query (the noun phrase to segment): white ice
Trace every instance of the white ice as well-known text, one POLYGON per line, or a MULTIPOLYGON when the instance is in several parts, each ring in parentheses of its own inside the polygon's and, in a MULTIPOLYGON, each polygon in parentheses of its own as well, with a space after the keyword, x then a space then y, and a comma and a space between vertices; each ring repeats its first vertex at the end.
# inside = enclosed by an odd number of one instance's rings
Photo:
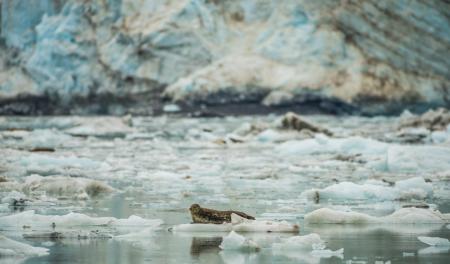
POLYGON ((318 234, 314 233, 302 236, 295 236, 285 239, 283 242, 279 243, 274 243, 272 246, 274 250, 279 251, 286 251, 307 250, 311 251, 314 249, 312 245, 319 244, 324 244, 324 241, 322 240, 318 234))
MULTIPOLYGON (((297 259, 296 254, 303 255, 310 255, 307 259, 315 260, 315 258, 329 258, 334 257, 343 258, 344 248, 334 251, 326 248, 325 243, 318 234, 314 233, 308 235, 300 236, 296 236, 285 239, 279 243, 275 243, 272 245, 272 249, 275 255, 285 255, 289 257, 293 256, 297 259)), ((303 259, 303 257, 300 258, 303 259)))
POLYGON ((293 140, 285 142, 275 147, 275 151, 283 156, 288 155, 305 155, 331 153, 350 155, 361 154, 368 159, 367 167, 376 170, 391 172, 412 172, 416 173, 435 172, 450 170, 450 148, 439 146, 406 146, 386 143, 372 139, 355 136, 344 138, 330 138, 319 133, 315 138, 302 140, 293 140))
POLYGON ((422 242, 430 246, 439 247, 450 247, 450 242, 449 240, 445 238, 435 237, 431 237, 419 236, 418 239, 422 242))
POLYGON ((27 244, 16 241, 15 241, 4 236, 0 235, 0 256, 40 256, 49 255, 48 251, 50 251, 46 248, 36 247, 31 246, 27 244))
POLYGON ((71 135, 76 136, 85 136, 108 137, 123 137, 127 134, 136 131, 128 125, 129 121, 126 117, 122 118, 114 117, 102 117, 100 118, 81 119, 79 125, 75 127, 65 130, 65 132, 71 135))
POLYGON ((162 221, 158 219, 146 219, 133 215, 126 219, 119 219, 112 217, 93 217, 83 214, 71 212, 65 215, 44 215, 36 214, 34 210, 30 210, 16 214, 0 217, 0 226, 5 226, 20 228, 24 226, 30 226, 31 228, 38 227, 51 227, 53 222, 57 228, 62 227, 91 226, 131 227, 157 227, 161 225, 162 221))
POLYGON ((389 145, 389 144, 371 139, 359 137, 337 138, 330 138, 319 133, 315 138, 298 141, 290 141, 283 143, 276 147, 277 152, 288 155, 304 155, 326 153, 360 154, 375 155, 385 154, 389 145))
POLYGON ((257 243, 256 243, 252 240, 240 235, 233 231, 231 231, 228 235, 224 237, 222 242, 219 247, 223 250, 229 250, 248 251, 258 251, 259 247, 257 243))
POLYGON ((371 216, 363 213, 339 211, 327 208, 321 208, 305 215, 305 222, 315 224, 323 223, 332 224, 367 224, 371 223, 402 224, 442 224, 450 222, 450 214, 443 214, 438 211, 429 209, 415 208, 402 208, 389 215, 380 217, 371 216))
POLYGON ((93 160, 87 158, 79 157, 73 155, 67 156, 63 156, 59 154, 50 155, 44 154, 30 154, 20 158, 17 162, 16 166, 24 169, 30 173, 37 173, 43 175, 52 175, 60 173, 64 173, 68 170, 73 169, 88 170, 92 170, 99 169, 105 166, 109 166, 105 162, 101 162, 93 160))
POLYGON ((394 200, 424 199, 432 196, 433 191, 432 184, 428 183, 421 177, 417 177, 399 181, 397 181, 393 187, 383 185, 381 182, 370 182, 362 184, 358 184, 351 182, 343 182, 329 186, 323 189, 315 189, 304 191, 301 195, 301 197, 305 197, 310 200, 320 200, 324 201, 331 200, 335 201, 338 200, 342 201, 351 200, 375 200, 379 201, 394 200))
POLYGON ((291 224, 285 221, 278 222, 274 221, 252 220, 246 219, 234 214, 231 215, 232 221, 231 223, 215 224, 183 224, 174 226, 171 230, 178 232, 228 232, 232 231, 241 232, 273 232, 286 233, 284 232, 299 233, 299 226, 295 224, 291 224))
POLYGON ((107 184, 99 181, 83 178, 79 178, 60 176, 48 176, 44 177, 34 174, 25 178, 24 182, 20 183, 16 182, 10 182, 6 184, 0 184, 1 189, 10 189, 23 192, 30 194, 34 192, 43 192, 47 195, 61 197, 83 200, 103 194, 112 192, 114 189, 107 184))

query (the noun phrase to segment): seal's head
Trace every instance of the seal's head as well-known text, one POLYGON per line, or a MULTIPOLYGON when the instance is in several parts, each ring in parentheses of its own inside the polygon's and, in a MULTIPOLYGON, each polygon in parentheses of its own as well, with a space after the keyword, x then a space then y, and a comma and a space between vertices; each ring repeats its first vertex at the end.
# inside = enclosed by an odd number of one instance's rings
POLYGON ((194 214, 199 212, 201 210, 201 206, 200 208, 199 204, 192 204, 189 209, 191 213, 195 213, 194 214))

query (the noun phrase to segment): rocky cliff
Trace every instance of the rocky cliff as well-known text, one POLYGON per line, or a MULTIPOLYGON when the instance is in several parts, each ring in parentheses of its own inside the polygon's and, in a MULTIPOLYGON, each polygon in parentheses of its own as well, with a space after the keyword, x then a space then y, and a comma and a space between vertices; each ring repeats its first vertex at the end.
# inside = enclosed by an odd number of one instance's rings
POLYGON ((0 113, 105 113, 122 114, 127 112, 147 114, 159 113, 163 101, 174 101, 188 109, 208 106, 250 104, 268 108, 285 107, 312 104, 338 113, 340 108, 368 112, 388 112, 408 106, 450 106, 450 2, 442 0, 402 0, 394 1, 321 0, 315 1, 297 0, 69 0, 2 0, 1 4, 0 113))

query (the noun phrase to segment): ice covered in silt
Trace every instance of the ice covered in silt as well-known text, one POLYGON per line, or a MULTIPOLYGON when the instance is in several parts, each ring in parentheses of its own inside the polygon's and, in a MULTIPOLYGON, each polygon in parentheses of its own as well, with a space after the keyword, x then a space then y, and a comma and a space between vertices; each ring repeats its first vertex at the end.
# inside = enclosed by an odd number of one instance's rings
POLYGON ((307 126, 298 120, 279 125, 285 115, 252 116, 213 118, 189 118, 168 115, 159 117, 110 117, 103 122, 100 117, 9 117, 0 119, 0 222, 2 235, 58 252, 62 243, 72 251, 77 242, 86 246, 83 250, 89 251, 92 243, 106 243, 105 247, 116 246, 122 250, 130 247, 140 252, 142 258, 158 258, 170 251, 173 259, 180 260, 204 254, 214 254, 220 261, 241 259, 258 262, 273 258, 275 263, 290 260, 316 263, 325 258, 344 259, 376 254, 360 244, 348 243, 354 239, 375 239, 380 231, 388 238, 414 233, 417 250, 421 249, 416 237, 448 237, 450 186, 450 142, 446 140, 424 140, 408 144, 398 132, 400 117, 337 117, 314 115, 303 119, 307 126), (255 216, 255 220, 236 219, 230 224, 192 224, 188 209, 194 203, 219 210, 236 210, 255 216), (298 254, 296 250, 303 247, 304 237, 314 233, 327 243, 310 243, 306 253, 298 254), (56 241, 51 248, 47 242, 56 241), (173 244, 181 249, 173 250, 173 244))

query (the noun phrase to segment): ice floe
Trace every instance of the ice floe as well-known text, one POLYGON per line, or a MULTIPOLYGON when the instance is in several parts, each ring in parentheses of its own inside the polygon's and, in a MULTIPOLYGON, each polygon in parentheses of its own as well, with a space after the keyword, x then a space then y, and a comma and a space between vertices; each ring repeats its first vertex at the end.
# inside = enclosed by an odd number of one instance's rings
POLYGON ((314 249, 314 245, 320 244, 324 244, 324 242, 320 237, 318 234, 314 233, 312 234, 301 236, 294 236, 286 239, 281 243, 274 243, 272 247, 273 247, 273 249, 278 251, 303 250, 307 250, 311 251, 314 249))
POLYGON ((372 139, 355 136, 344 138, 330 138, 321 134, 317 134, 314 138, 302 140, 293 140, 285 142, 275 147, 275 151, 282 155, 296 155, 327 154, 340 154, 351 155, 360 154, 369 159, 366 165, 369 168, 380 171, 410 173, 429 173, 450 170, 450 148, 441 146, 410 146, 391 144, 372 139))
POLYGON ((440 172, 450 170, 450 148, 446 147, 432 146, 397 146, 395 145, 388 148, 386 164, 386 170, 392 172, 440 172))
POLYGON ((312 233, 312 234, 301 236, 296 236, 285 239, 279 243, 275 243, 272 245, 272 249, 275 255, 284 255, 289 257, 293 257, 302 259, 305 257, 297 257, 297 253, 299 256, 304 255, 311 255, 306 258, 310 258, 314 260, 314 258, 329 258, 334 257, 343 258, 344 248, 334 251, 326 248, 325 243, 318 234, 312 233))
POLYGON ((87 170, 93 170, 103 168, 103 166, 108 167, 108 164, 90 159, 88 158, 78 157, 74 155, 67 156, 55 155, 50 155, 34 153, 20 158, 17 162, 17 166, 19 166, 27 171, 27 173, 36 173, 42 175, 52 175, 57 174, 64 173, 72 169, 87 170))
POLYGON ((418 239, 422 242, 428 245, 436 247, 449 247, 450 249, 450 242, 449 240, 445 238, 435 237, 431 237, 419 236, 418 239))
POLYGON ((75 127, 65 130, 65 132, 71 135, 76 136, 84 136, 107 137, 125 137, 126 134, 131 133, 135 131, 132 127, 129 126, 129 119, 124 117, 125 118, 111 117, 102 117, 88 120, 82 119, 79 125, 75 127))
POLYGON ((28 226, 33 228, 38 227, 65 227, 88 226, 99 226, 122 227, 131 227, 135 226, 140 227, 157 227, 161 225, 162 221, 158 219, 146 219, 133 215, 125 219, 119 219, 112 217, 93 217, 83 214, 71 212, 65 215, 46 215, 36 214, 34 210, 27 211, 11 215, 0 217, 0 225, 6 227, 6 226, 20 228, 24 226, 28 226))
POLYGON ((364 184, 356 184, 352 182, 343 182, 329 186, 323 189, 315 189, 304 191, 301 196, 317 202, 330 200, 335 201, 358 200, 382 201, 389 200, 398 200, 423 199, 431 197, 433 192, 432 184, 426 182, 421 176, 404 180, 397 181, 394 186, 386 186, 381 182, 376 182, 372 181, 364 184))
POLYGON ((26 177, 23 183, 14 182, 0 183, 0 190, 11 190, 20 191, 29 194, 36 192, 44 192, 45 195, 63 198, 78 199, 82 200, 98 196, 104 194, 112 192, 114 189, 107 184, 99 181, 83 178, 77 178, 61 176, 47 176, 45 177, 37 175, 31 175, 26 177))
POLYGON ((299 226, 296 224, 291 224, 285 221, 278 222, 274 221, 252 220, 246 219, 235 214, 231 214, 232 221, 231 223, 215 224, 182 224, 174 226, 172 229, 175 232, 229 232, 233 231, 240 232, 278 232, 282 233, 286 232, 297 233, 299 232, 299 226))
POLYGON ((23 257, 28 256, 26 257, 35 256, 41 256, 48 255, 49 253, 47 248, 36 247, 20 242, 10 239, 2 235, 0 235, 0 256, 3 257, 10 257, 14 256, 23 257))
POLYGON ((375 140, 361 137, 335 138, 330 138, 324 135, 318 134, 315 138, 298 141, 288 141, 276 147, 276 151, 283 154, 294 155, 304 155, 326 153, 362 154, 373 155, 381 155, 386 153, 389 144, 375 140))
POLYGON ((402 208, 389 215, 380 217, 371 216, 364 213, 354 212, 339 211, 327 208, 318 209, 305 215, 305 222, 313 224, 357 224, 382 223, 391 224, 442 224, 450 222, 450 214, 443 214, 436 210, 410 207, 412 208, 402 208))
POLYGON ((257 251, 260 249, 257 243, 252 240, 240 235, 233 231, 231 231, 228 235, 224 237, 222 242, 219 247, 223 250, 231 250, 250 251, 257 251))

